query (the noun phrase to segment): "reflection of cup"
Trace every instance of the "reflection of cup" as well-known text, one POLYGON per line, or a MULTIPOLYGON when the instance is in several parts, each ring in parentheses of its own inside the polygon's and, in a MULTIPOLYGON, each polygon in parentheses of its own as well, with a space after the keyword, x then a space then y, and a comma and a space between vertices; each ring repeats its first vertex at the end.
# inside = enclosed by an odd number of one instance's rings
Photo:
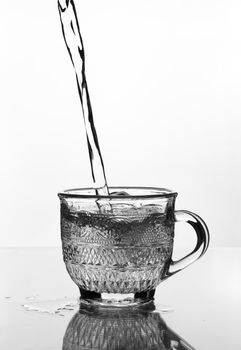
MULTIPOLYGON (((69 274, 79 288, 83 298, 104 302, 103 293, 118 293, 125 294, 133 293, 135 303, 153 298, 155 288, 162 281, 187 266, 206 252, 209 240, 208 230, 202 219, 195 214, 185 211, 174 211, 176 193, 166 189, 128 187, 130 188, 110 188, 111 192, 116 191, 110 196, 98 197, 92 189, 84 189, 68 190, 59 194, 61 202, 61 234, 64 260, 69 274), (195 249, 185 257, 178 261, 172 261, 174 230, 175 222, 185 221, 193 227, 197 236, 197 243, 195 249)), ((123 302, 117 305, 126 305, 128 301, 123 302)))
POLYGON ((115 350, 119 349, 126 350, 132 349, 145 350, 195 350, 191 346, 171 330, 169 329, 159 313, 151 312, 155 308, 153 303, 149 303, 148 308, 124 308, 114 309, 100 308, 84 309, 81 307, 71 320, 64 335, 62 350, 84 350, 88 349, 115 350))

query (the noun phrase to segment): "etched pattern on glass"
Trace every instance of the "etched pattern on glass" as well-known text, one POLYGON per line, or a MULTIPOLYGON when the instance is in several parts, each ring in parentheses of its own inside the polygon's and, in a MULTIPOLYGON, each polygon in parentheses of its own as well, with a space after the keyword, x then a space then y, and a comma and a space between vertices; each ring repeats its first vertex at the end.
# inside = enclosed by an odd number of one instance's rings
POLYGON ((172 253, 174 224, 173 220, 167 220, 168 216, 155 208, 144 207, 125 210, 120 209, 114 212, 101 213, 81 211, 77 212, 68 207, 65 201, 62 201, 61 208, 61 231, 63 247, 63 255, 66 267, 72 279, 80 288, 101 293, 105 292, 110 293, 133 293, 153 289, 159 284, 165 274, 166 266, 170 261, 172 253))

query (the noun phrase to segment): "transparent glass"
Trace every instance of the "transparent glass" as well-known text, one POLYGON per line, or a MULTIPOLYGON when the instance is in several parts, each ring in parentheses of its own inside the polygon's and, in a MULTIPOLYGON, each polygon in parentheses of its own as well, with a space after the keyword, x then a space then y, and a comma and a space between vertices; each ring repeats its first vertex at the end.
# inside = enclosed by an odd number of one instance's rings
POLYGON ((209 241, 209 235, 207 227, 202 219, 197 215, 187 211, 175 211, 175 201, 177 193, 167 189, 140 187, 110 187, 110 196, 98 196, 92 188, 67 190, 59 194, 61 205, 61 235, 64 261, 68 272, 75 284, 79 287, 82 299, 87 302, 113 306, 123 306, 136 305, 153 299, 156 288, 161 282, 192 263, 206 252, 209 241), (175 222, 185 221, 193 227, 197 237, 196 246, 192 252, 178 261, 172 261, 175 222))

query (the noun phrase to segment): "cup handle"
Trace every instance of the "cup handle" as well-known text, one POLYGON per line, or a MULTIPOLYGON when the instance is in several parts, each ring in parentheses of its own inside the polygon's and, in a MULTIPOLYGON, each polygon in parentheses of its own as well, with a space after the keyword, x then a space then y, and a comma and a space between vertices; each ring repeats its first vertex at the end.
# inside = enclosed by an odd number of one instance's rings
POLYGON ((202 256, 206 251, 208 247, 209 243, 209 232, 206 224, 198 215, 186 210, 179 210, 175 212, 175 222, 185 222, 191 225, 194 229, 197 236, 197 241, 196 246, 193 251, 184 257, 177 261, 171 261, 167 274, 167 278, 178 272, 182 270, 194 262, 202 256))

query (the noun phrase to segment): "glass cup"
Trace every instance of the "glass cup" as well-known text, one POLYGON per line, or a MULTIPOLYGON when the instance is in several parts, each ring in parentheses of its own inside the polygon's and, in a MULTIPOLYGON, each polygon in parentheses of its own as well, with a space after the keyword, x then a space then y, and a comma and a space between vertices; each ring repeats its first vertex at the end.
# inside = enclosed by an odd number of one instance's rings
POLYGON ((95 190, 90 188, 82 189, 71 189, 58 194, 61 202, 61 232, 63 256, 68 273, 80 290, 82 302, 108 306, 129 306, 147 302, 153 299, 156 287, 163 281, 188 266, 204 254, 208 247, 209 241, 209 235, 207 226, 199 216, 191 212, 184 210, 175 211, 175 201, 177 193, 167 189, 143 187, 110 187, 111 196, 102 196, 96 195, 95 190), (185 221, 193 227, 197 237, 196 247, 188 255, 177 261, 172 261, 175 222, 185 221))

